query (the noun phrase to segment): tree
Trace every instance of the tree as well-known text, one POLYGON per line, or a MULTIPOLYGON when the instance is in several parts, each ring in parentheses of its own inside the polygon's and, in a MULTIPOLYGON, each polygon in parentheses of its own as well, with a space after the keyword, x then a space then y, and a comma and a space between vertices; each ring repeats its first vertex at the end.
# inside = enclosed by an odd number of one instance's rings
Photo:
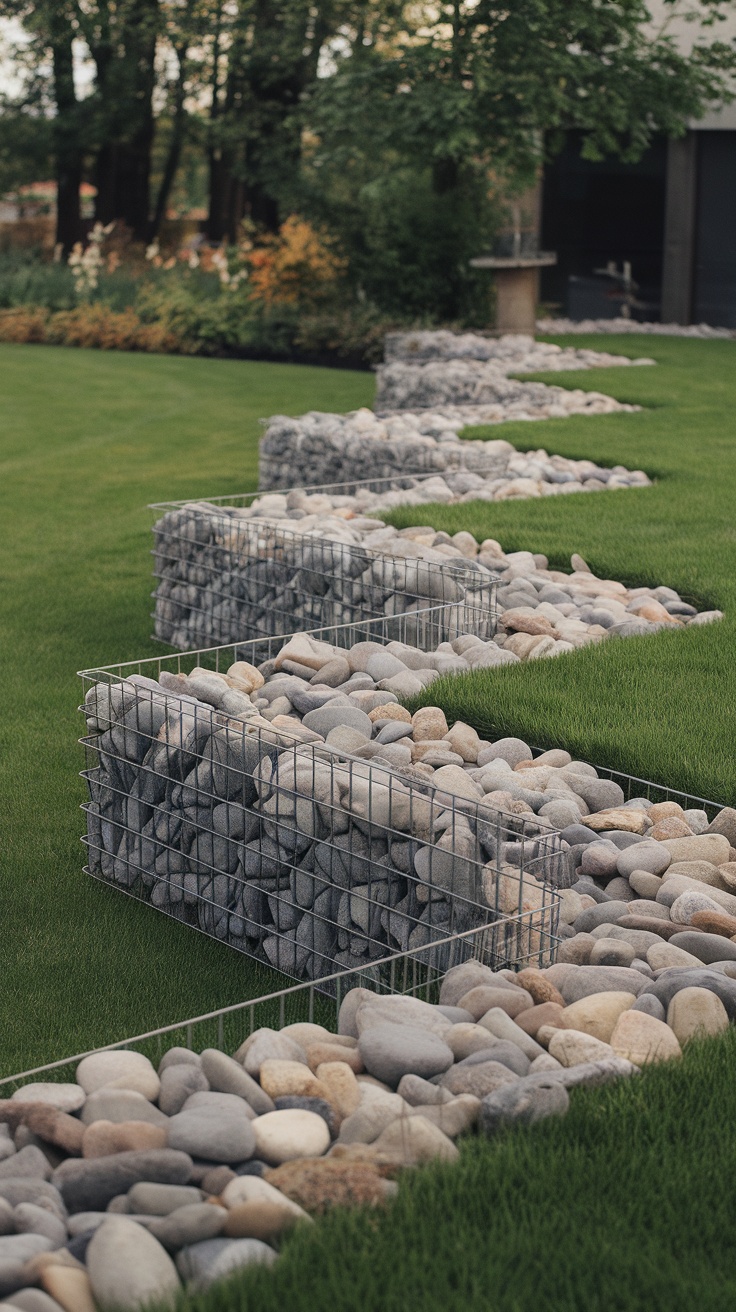
POLYGON ((344 58, 335 76, 315 89, 315 120, 325 155, 348 158, 357 141, 370 134, 378 152, 387 148, 404 159, 432 167, 437 195, 454 188, 467 161, 482 162, 496 177, 521 184, 529 181, 546 153, 567 129, 581 130, 584 154, 593 159, 613 154, 637 160, 657 133, 676 137, 711 104, 733 99, 728 77, 736 68, 734 45, 710 38, 714 25, 729 7, 729 0, 692 0, 705 25, 689 54, 682 52, 666 31, 652 32, 645 0, 441 0, 429 15, 422 13, 392 51, 376 50, 371 58, 344 58))

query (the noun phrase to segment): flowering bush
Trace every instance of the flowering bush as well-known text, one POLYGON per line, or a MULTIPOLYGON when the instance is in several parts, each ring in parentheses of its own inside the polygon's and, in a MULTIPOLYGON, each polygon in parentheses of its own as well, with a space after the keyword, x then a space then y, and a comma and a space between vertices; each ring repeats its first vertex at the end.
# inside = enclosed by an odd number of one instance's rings
POLYGON ((251 282, 254 294, 268 306, 278 302, 289 304, 313 304, 322 300, 335 291, 336 286, 346 271, 346 263, 311 225, 297 216, 290 216, 283 224, 278 234, 266 237, 250 252, 251 282))
MULTIPOLYGON (((86 248, 81 242, 76 242, 68 259, 68 264, 73 276, 76 294, 81 299, 89 298, 98 287, 100 274, 107 265, 102 252, 102 245, 105 239, 113 230, 114 224, 103 225, 97 221, 90 233, 86 248)), ((57 246, 55 253, 55 258, 61 254, 57 246)), ((109 271, 113 272, 118 263, 114 263, 109 271)), ((119 263, 119 258, 116 253, 116 259, 119 263)))
POLYGON ((161 324, 146 324, 132 309, 116 312, 101 304, 84 304, 72 310, 49 313, 46 309, 21 307, 0 312, 0 342, 19 342, 162 353, 178 352, 181 345, 173 333, 161 324))

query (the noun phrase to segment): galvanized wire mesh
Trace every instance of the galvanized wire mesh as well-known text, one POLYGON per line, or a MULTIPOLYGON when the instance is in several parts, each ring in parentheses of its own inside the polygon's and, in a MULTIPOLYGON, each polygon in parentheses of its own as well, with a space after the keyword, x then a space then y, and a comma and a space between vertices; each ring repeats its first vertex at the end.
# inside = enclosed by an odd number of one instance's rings
POLYGON ((210 1047, 233 1052, 257 1029, 265 1026, 276 1029, 298 1022, 318 1023, 335 1032, 341 1003, 349 991, 357 987, 381 994, 399 994, 437 1003, 441 980, 450 968, 473 959, 496 970, 513 965, 534 964, 552 954, 556 941, 532 924, 537 913, 526 913, 445 938, 425 947, 391 955, 352 970, 334 973, 318 981, 294 985, 247 1000, 5 1077, 0 1078, 0 1088, 8 1095, 16 1085, 31 1079, 73 1080, 79 1061, 95 1052, 125 1049, 144 1052, 156 1065, 168 1047, 181 1046, 197 1051, 210 1047), (518 942, 530 938, 532 932, 542 934, 539 951, 526 958, 516 956, 518 942))
MULTIPOLYGON (((504 815, 477 802, 468 802, 381 765, 305 740, 310 734, 226 715, 192 698, 179 695, 154 681, 164 669, 226 668, 237 659, 256 664, 269 659, 283 640, 271 638, 224 648, 82 672, 87 720, 87 843, 89 873, 295 978, 315 978, 402 950, 423 947, 434 940, 529 910, 534 913, 517 944, 512 958, 543 957, 558 922, 559 898, 552 887, 565 881, 563 854, 557 835, 541 832, 534 819, 504 815)), ((312 634, 342 647, 394 633, 395 618, 312 634)), ((440 608, 397 618, 404 635, 409 625, 430 631, 446 623, 440 608)))
POLYGON ((155 637, 183 650, 213 643, 227 643, 253 636, 266 636, 387 616, 394 617, 443 603, 446 621, 441 642, 469 633, 487 641, 493 637, 497 625, 496 576, 473 560, 439 563, 414 556, 405 557, 338 540, 326 532, 299 533, 295 528, 263 518, 238 518, 237 507, 191 502, 168 510, 154 526, 155 637))

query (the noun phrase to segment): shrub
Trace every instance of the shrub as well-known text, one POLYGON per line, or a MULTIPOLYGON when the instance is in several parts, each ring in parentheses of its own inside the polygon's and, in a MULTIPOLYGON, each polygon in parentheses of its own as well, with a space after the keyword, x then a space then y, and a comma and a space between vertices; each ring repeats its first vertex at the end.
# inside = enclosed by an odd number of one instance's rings
POLYGON ((265 236, 248 257, 251 268, 250 280, 255 296, 267 306, 280 302, 288 304, 314 304, 334 292, 336 285, 345 273, 346 263, 331 246, 328 240, 307 222, 293 214, 283 224, 278 234, 265 236))

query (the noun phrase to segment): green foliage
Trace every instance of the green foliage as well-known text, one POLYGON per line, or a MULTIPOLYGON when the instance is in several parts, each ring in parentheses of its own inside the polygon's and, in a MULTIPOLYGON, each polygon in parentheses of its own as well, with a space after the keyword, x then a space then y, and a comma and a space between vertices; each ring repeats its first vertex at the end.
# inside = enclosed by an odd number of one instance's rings
POLYGON ((51 122, 44 114, 23 112, 12 105, 0 106, 0 195, 10 192, 21 186, 47 178, 52 174, 51 143, 51 122))
POLYGON ((367 140, 348 161, 339 154, 331 164, 319 157, 306 173, 309 185, 305 208, 336 233, 349 261, 348 282, 388 314, 485 325, 491 319, 487 286, 469 266, 469 260, 490 244, 499 221, 499 208, 491 196, 487 174, 468 163, 460 172, 455 187, 443 194, 437 194, 430 167, 418 169, 385 157, 377 162, 371 155, 367 140))
POLYGON ((23 306, 40 306, 53 311, 71 309, 76 303, 73 278, 67 264, 43 261, 37 252, 30 250, 11 250, 0 251, 0 309, 13 308, 23 306))

